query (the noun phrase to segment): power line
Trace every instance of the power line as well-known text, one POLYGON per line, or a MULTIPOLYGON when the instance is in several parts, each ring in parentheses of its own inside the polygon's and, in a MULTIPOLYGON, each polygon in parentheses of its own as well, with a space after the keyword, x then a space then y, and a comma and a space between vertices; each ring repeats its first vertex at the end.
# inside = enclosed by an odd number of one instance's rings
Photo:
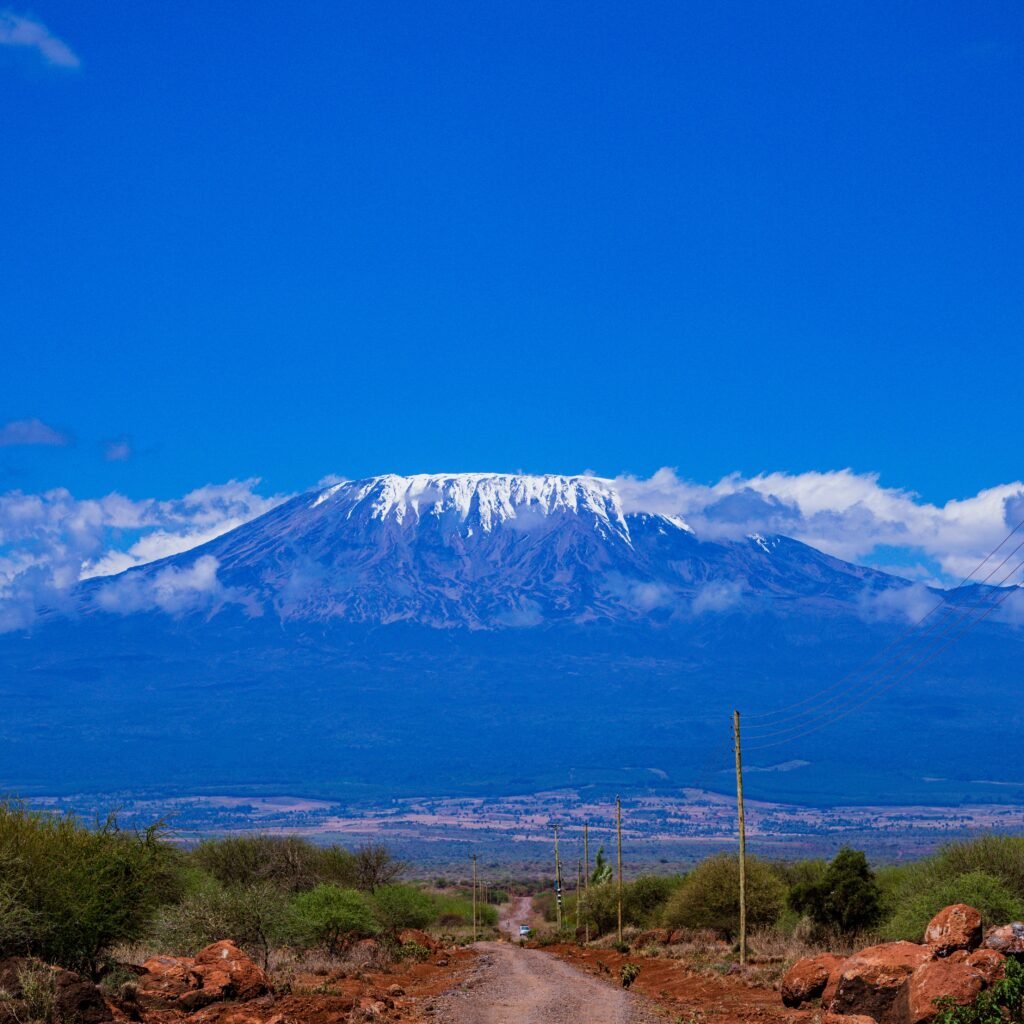
MULTIPOLYGON (((781 708, 770 711, 745 715, 745 720, 754 719, 766 719, 784 715, 796 708, 802 707, 837 689, 849 680, 866 670, 869 666, 883 657, 910 637, 936 612, 950 607, 948 597, 944 596, 922 617, 911 624, 885 647, 859 666, 825 688, 781 708)), ((950 593, 954 594, 965 586, 981 569, 1024 525, 1023 518, 1009 532, 950 593)), ((1016 548, 977 585, 983 585, 1018 551, 1024 546, 1023 540, 1016 548)), ((781 723, 766 723, 770 727, 781 723)), ((755 732, 760 727, 756 725, 752 727, 755 732)))
MULTIPOLYGON (((797 731, 793 734, 773 742, 758 744, 746 749, 751 750, 766 749, 784 744, 819 731, 847 717, 878 698, 928 664, 951 646, 969 631, 989 616, 1013 594, 1019 592, 1019 587, 1011 585, 1000 593, 999 597, 977 617, 963 626, 959 633, 951 637, 941 646, 935 649, 918 663, 913 665, 904 673, 894 679, 885 686, 863 700, 838 712, 819 724, 813 725, 811 720, 803 724, 808 728, 796 727, 797 731)), ((1004 581, 1024 566, 1024 559, 1004 578, 1004 581)), ((948 631, 940 639, 950 636, 948 631)))
MULTIPOLYGON (((983 605, 978 602, 959 607, 950 605, 946 610, 950 613, 944 618, 940 617, 923 633, 913 638, 919 649, 910 648, 888 665, 883 665, 867 676, 857 685, 835 695, 818 705, 780 722, 761 727, 762 731, 753 733, 755 740, 763 740, 790 733, 806 726, 832 713, 829 708, 871 691, 891 676, 892 672, 909 663, 921 653, 920 648, 936 637, 941 640, 983 605)), ((1023 560, 1015 566, 993 589, 997 592, 1007 580, 1024 566, 1023 560)))

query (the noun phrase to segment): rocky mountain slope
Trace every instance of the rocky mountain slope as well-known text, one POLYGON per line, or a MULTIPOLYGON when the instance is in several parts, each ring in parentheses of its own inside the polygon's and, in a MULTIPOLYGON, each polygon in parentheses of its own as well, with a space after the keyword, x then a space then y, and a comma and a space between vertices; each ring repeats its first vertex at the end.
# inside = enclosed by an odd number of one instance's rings
POLYGON ((144 602, 144 595, 205 566, 196 579, 197 603, 207 614, 235 604, 253 616, 271 614, 284 621, 383 624, 405 622, 434 627, 503 628, 591 622, 659 622, 740 606, 772 606, 780 612, 795 601, 822 611, 854 607, 883 591, 907 589, 908 582, 832 558, 791 539, 755 536, 718 542, 699 539, 679 517, 625 511, 610 482, 590 477, 461 474, 444 476, 384 476, 342 483, 302 495, 203 547, 130 571, 115 580, 93 580, 85 588, 89 606, 119 612, 144 602), (205 594, 198 586, 217 577, 205 594))

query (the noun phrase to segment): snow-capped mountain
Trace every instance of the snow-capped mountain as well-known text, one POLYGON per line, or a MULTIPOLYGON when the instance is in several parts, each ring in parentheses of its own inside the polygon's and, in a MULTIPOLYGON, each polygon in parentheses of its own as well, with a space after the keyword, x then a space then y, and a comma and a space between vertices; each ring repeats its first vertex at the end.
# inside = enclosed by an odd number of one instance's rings
MULTIPOLYGON (((84 791, 285 792, 349 797, 530 791, 583 784, 636 788, 731 784, 729 717, 734 707, 754 712, 799 703, 813 714, 816 693, 844 679, 852 694, 879 681, 860 667, 893 661, 912 612, 936 600, 975 602, 972 592, 924 594, 905 580, 846 563, 784 537, 701 538, 681 520, 624 505, 611 483, 589 477, 453 474, 375 478, 319 487, 192 551, 80 585, 78 614, 53 611, 28 634, 0 634, 0 787, 24 793, 84 791)), ((748 749, 758 794, 826 801, 985 799, 987 782, 962 749, 1013 749, 1024 631, 993 616, 913 676, 834 728, 773 749, 748 749), (796 760, 805 770, 774 771, 796 760)), ((1017 780, 1008 761, 984 769, 1002 787, 1017 780)), ((943 615, 931 621, 948 633, 943 615)))
POLYGON ((195 575, 196 607, 206 615, 237 604, 251 615, 272 614, 285 621, 387 624, 402 621, 432 626, 490 629, 595 621, 662 621, 761 602, 783 607, 795 599, 811 599, 823 605, 848 605, 879 589, 906 587, 904 581, 834 559, 790 539, 755 536, 716 543, 701 541, 679 517, 625 511, 611 482, 588 476, 473 474, 382 476, 336 484, 300 496, 200 548, 132 570, 117 578, 91 581, 85 590, 96 607, 121 612, 141 600, 146 590, 178 586, 195 575))

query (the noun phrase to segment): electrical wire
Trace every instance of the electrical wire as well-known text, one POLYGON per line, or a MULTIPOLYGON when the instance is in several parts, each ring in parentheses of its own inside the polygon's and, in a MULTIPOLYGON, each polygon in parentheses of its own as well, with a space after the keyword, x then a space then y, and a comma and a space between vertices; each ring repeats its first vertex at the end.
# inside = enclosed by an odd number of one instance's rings
MULTIPOLYGON (((998 598, 953 636, 947 631, 941 638, 947 641, 880 689, 876 688, 887 679, 882 680, 873 687, 876 691, 857 703, 839 710, 837 713, 826 716, 827 720, 815 725, 812 719, 800 726, 785 731, 793 734, 769 743, 757 743, 744 749, 752 751, 778 746, 817 732, 845 718, 874 701, 932 661, 956 642, 964 635, 987 618, 1012 595, 1019 592, 1019 587, 1012 585, 999 592, 998 598)), ((1024 559, 1005 576, 1003 582, 1024 567, 1024 559)))
MULTIPOLYGON (((948 596, 944 596, 924 615, 909 626, 885 647, 859 666, 825 688, 783 707, 769 711, 744 715, 744 721, 766 719, 784 715, 796 708, 802 707, 839 688, 914 635, 921 626, 939 610, 950 608, 948 596)), ((1024 519, 1021 519, 988 555, 951 591, 946 594, 955 594, 965 586, 981 569, 1024 525, 1024 519)), ((984 585, 1024 544, 1023 540, 1003 561, 975 586, 984 585)), ((766 727, 774 727, 779 723, 766 723, 766 727)), ((755 724, 752 729, 756 730, 760 727, 755 724)), ((800 718, 801 713, 792 718, 800 718)))

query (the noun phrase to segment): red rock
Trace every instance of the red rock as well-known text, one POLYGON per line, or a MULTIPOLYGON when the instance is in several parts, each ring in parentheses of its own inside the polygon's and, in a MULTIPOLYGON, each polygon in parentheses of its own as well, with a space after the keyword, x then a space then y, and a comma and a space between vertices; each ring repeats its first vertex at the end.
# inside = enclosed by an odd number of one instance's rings
POLYGON ((942 1012, 936 1005, 935 1000, 942 997, 949 997, 958 1005, 971 1004, 986 986, 986 980, 980 971, 965 962, 951 962, 946 958, 924 963, 911 974, 898 1001, 901 1017, 905 1024, 925 1024, 934 1020, 942 1012))
POLYGON ((843 958, 831 971, 825 988, 821 996, 821 1007, 827 1010, 833 1002, 841 974, 846 961, 843 958))
POLYGON ((894 942, 867 948, 853 955, 843 963, 834 995, 828 1008, 833 1012, 845 1015, 853 1014, 871 1016, 880 1024, 904 1024, 898 1003, 901 992, 910 975, 923 964, 934 958, 934 948, 907 942, 894 942))
POLYGON ((795 1007, 822 994, 836 968, 842 962, 842 958, 831 954, 821 954, 816 956, 806 957, 796 962, 784 975, 781 985, 781 994, 783 1002, 786 1006, 795 1007))
POLYGON ((429 950, 434 951, 441 948, 441 944, 425 932, 417 929, 404 929, 398 933, 398 939, 401 945, 412 944, 416 944, 424 947, 429 950))
POLYGON ((990 929, 985 938, 984 945, 989 948, 1005 955, 1024 953, 1024 923, 1016 922, 1010 924, 990 929))
POLYGON ((165 956, 159 956, 148 959, 143 965, 145 973, 139 976, 137 984, 140 996, 169 1000, 173 1000, 198 986, 198 980, 192 973, 193 960, 189 958, 165 956))
POLYGON ((925 930, 924 943, 935 947, 937 955, 944 956, 956 950, 972 950, 980 946, 983 936, 981 915, 976 909, 965 904, 955 904, 942 909, 931 921, 925 930))
POLYGON ((975 969, 984 977, 986 984, 990 986, 1004 977, 1006 957, 992 949, 979 949, 967 955, 964 960, 966 964, 975 969))
POLYGON ((203 949, 195 958, 193 971, 200 976, 202 989, 219 993, 218 998, 252 999, 273 991, 269 976, 230 940, 221 940, 203 949))
POLYGON ((840 1014, 832 1012, 825 1012, 822 1017, 822 1024, 879 1024, 874 1018, 866 1015, 852 1014, 840 1014))
POLYGON ((227 999, 249 1000, 271 992, 272 986, 268 975, 231 941, 222 940, 203 949, 194 959, 178 957, 154 957, 144 963, 145 973, 138 979, 138 992, 142 999, 179 1007, 191 1013, 211 1004, 227 999))

